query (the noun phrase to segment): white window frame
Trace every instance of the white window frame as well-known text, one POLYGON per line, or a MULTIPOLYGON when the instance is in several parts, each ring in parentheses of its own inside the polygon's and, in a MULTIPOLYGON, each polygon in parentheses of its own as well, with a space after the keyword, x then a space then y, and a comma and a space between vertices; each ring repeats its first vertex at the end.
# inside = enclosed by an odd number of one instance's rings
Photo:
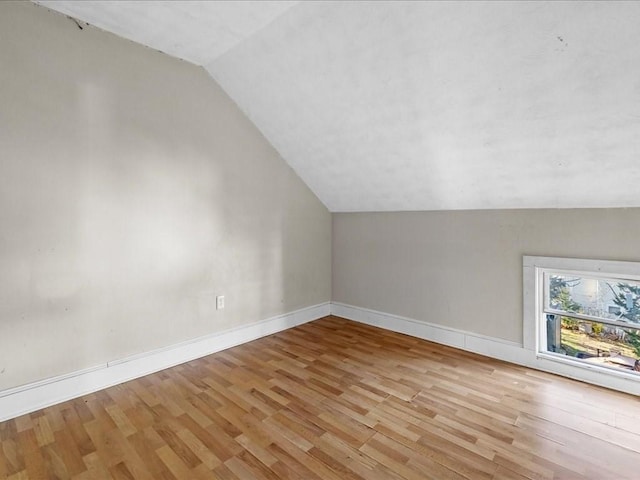
POLYGON ((564 355, 543 351, 546 347, 546 326, 542 328, 546 313, 544 311, 544 272, 563 272, 590 277, 640 281, 640 262, 631 262, 554 257, 531 256, 525 255, 523 259, 523 347, 532 355, 532 366, 547 371, 620 390, 634 393, 640 391, 640 375, 636 373, 613 369, 575 359, 564 355))

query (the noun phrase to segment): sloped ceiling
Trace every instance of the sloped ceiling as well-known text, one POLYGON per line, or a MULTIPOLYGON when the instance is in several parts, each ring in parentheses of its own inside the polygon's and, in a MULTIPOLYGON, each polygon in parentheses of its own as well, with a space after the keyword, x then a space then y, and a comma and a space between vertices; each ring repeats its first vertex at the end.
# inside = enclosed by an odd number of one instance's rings
POLYGON ((640 2, 349 2, 249 2, 231 14, 229 2, 219 11, 206 2, 44 2, 40 3, 110 31, 204 66, 331 211, 373 211, 553 207, 616 207, 640 205, 640 2))
POLYGON ((125 38, 199 65, 205 65, 224 53, 250 35, 263 28, 281 14, 296 5, 296 1, 266 1, 254 0, 232 1, 204 1, 180 0, 176 1, 154 0, 115 1, 73 0, 35 0, 35 2, 125 38))

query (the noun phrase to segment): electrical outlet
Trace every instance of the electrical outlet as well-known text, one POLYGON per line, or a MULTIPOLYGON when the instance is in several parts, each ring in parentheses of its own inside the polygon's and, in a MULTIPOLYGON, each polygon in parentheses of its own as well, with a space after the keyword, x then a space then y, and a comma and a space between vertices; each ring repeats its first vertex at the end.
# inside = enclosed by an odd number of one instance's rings
POLYGON ((224 300, 224 296, 216 296, 216 309, 219 310, 224 309, 224 304, 225 306, 224 300))

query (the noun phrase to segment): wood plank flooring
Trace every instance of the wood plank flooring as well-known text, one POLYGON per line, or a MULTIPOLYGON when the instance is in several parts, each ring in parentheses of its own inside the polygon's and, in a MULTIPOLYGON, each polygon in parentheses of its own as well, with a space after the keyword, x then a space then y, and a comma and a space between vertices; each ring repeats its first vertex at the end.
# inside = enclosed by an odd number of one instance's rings
POLYGON ((222 352, 0 424, 0 478, 7 479, 309 479, 344 480, 407 479, 640 479, 640 406, 637 398, 561 378, 334 317, 329 317, 222 352))

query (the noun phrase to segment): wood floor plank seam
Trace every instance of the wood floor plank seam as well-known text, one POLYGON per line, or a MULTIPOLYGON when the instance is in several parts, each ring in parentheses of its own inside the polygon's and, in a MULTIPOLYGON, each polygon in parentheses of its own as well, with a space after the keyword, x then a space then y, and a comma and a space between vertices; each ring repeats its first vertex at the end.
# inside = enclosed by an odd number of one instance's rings
POLYGON ((116 386, 0 423, 0 479, 59 479, 82 480, 105 479, 185 479, 416 480, 637 479, 640 463, 640 406, 638 398, 389 331, 331 316, 116 386))

